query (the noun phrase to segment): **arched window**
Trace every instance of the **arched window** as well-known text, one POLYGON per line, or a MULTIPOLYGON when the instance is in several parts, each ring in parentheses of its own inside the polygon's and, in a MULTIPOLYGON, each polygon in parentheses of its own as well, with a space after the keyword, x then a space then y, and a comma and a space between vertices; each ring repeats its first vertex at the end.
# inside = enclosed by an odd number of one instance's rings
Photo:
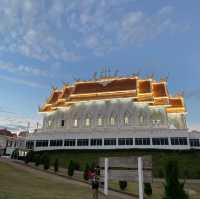
POLYGON ((52 120, 49 120, 48 123, 48 127, 52 127, 52 120))
POLYGON ((60 124, 62 128, 63 127, 65 126, 65 121, 66 120, 62 119, 60 124))
POLYGON ((99 116, 98 119, 97 124, 98 126, 102 126, 103 124, 103 120, 101 116, 99 116))
POLYGON ((110 123, 113 127, 115 124, 115 117, 111 116, 110 121, 110 123))
POLYGON ((130 121, 130 116, 129 112, 126 112, 124 115, 124 119, 123 117, 124 121, 124 125, 129 125, 130 121))
POLYGON ((126 115, 125 114, 124 120, 124 124, 127 125, 129 124, 129 117, 126 115))
POLYGON ((88 127, 91 125, 91 120, 88 116, 85 120, 85 126, 88 127))
POLYGON ((86 114, 84 121, 85 128, 86 127, 90 127, 92 123, 92 118, 91 120, 92 116, 90 114, 86 114))
POLYGON ((78 127, 78 119, 76 117, 73 121, 73 127, 78 127))
POLYGON ((110 125, 112 126, 116 125, 117 119, 116 115, 114 114, 112 114, 110 118, 110 125))
POLYGON ((142 115, 140 115, 139 120, 140 125, 143 125, 144 123, 144 116, 142 115))

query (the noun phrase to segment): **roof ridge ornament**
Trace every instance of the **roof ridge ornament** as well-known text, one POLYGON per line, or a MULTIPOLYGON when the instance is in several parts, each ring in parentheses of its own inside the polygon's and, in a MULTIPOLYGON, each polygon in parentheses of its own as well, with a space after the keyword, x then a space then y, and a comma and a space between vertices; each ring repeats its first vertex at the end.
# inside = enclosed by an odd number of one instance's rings
POLYGON ((160 77, 160 82, 165 81, 163 82, 168 82, 169 76, 169 72, 167 75, 161 78, 160 77))
POLYGON ((51 88, 52 92, 56 91, 57 89, 57 87, 52 85, 51 88))
POLYGON ((185 93, 184 91, 181 91, 176 93, 176 97, 184 97, 185 93))
POLYGON ((118 75, 119 70, 117 69, 116 68, 114 75, 114 77, 117 77, 118 75))
POLYGON ((108 80, 106 79, 111 79, 118 76, 118 72, 120 71, 116 70, 115 71, 114 70, 113 75, 111 70, 110 67, 106 67, 106 66, 102 68, 99 74, 99 78, 98 76, 98 72, 94 72, 93 77, 92 79, 96 81, 96 80, 103 79, 108 80))

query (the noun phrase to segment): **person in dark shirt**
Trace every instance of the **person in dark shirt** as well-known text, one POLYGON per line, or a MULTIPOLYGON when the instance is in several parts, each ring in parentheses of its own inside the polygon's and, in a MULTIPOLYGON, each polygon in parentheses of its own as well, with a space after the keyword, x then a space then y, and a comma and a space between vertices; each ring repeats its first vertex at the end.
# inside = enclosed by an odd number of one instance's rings
POLYGON ((99 177, 95 176, 92 181, 92 185, 93 199, 98 199, 98 195, 99 183, 98 178, 99 177))

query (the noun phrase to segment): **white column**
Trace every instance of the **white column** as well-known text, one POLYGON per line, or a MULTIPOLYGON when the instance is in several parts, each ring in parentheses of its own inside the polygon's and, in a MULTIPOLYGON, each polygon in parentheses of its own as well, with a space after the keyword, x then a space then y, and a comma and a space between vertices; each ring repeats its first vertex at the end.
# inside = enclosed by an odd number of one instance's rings
POLYGON ((108 195, 108 158, 105 158, 104 169, 104 194, 107 195, 108 195))
POLYGON ((143 162, 142 157, 138 157, 138 177, 139 191, 139 199, 144 199, 144 190, 143 185, 144 187, 143 182, 143 162))

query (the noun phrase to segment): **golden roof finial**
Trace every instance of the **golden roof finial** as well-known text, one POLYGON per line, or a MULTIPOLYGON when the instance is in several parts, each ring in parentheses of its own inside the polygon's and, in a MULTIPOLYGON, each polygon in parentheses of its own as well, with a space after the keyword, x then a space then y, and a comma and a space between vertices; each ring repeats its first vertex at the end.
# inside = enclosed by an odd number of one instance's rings
POLYGON ((93 76, 93 80, 97 80, 97 72, 94 72, 93 76))
POLYGON ((177 92, 176 95, 178 97, 184 97, 185 94, 184 91, 179 91, 181 92, 177 92))
POLYGON ((118 69, 116 69, 114 75, 114 77, 117 77, 118 75, 118 71, 119 73, 118 69))
POLYGON ((69 84, 66 82, 62 80, 63 81, 61 81, 64 87, 67 87, 69 84))
POLYGON ((160 80, 162 83, 162 81, 167 82, 169 78, 169 74, 168 72, 167 76, 162 77, 160 80))
POLYGON ((153 73, 148 75, 147 74, 147 78, 150 79, 154 79, 154 74, 153 73))
POLYGON ((58 87, 56 87, 52 85, 51 88, 52 92, 58 89, 56 88, 58 87))

